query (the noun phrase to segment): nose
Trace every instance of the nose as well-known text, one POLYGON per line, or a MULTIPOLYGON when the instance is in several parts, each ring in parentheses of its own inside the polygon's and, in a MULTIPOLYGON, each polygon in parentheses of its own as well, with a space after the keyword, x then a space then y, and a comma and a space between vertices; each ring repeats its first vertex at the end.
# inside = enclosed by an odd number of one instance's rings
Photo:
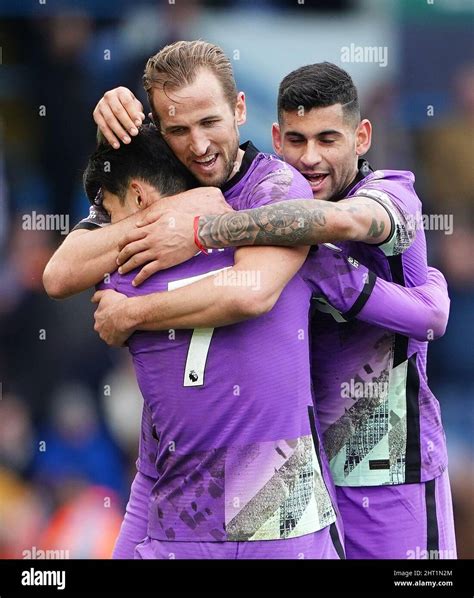
POLYGON ((318 148, 316 143, 307 143, 303 154, 300 159, 301 163, 307 168, 311 168, 319 164, 322 159, 321 154, 318 148))
POLYGON ((197 157, 203 156, 207 153, 210 143, 204 131, 197 129, 191 132, 190 141, 190 149, 193 154, 197 157))

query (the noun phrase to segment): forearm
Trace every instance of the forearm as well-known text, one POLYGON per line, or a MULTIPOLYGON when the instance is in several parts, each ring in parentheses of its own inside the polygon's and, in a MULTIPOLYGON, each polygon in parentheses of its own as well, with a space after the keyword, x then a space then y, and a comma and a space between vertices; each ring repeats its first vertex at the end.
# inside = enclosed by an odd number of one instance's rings
POLYGON ((246 210, 215 216, 201 216, 199 220, 198 235, 200 241, 206 248, 216 248, 232 246, 267 245, 293 246, 302 245, 311 245, 332 240, 342 240, 343 233, 337 231, 338 210, 337 206, 322 201, 312 200, 290 200, 250 210, 246 210), (334 238, 339 235, 339 239, 334 238))
POLYGON ((418 287, 406 288, 378 278, 368 300, 357 316, 357 318, 369 323, 374 324, 420 341, 427 341, 436 339, 442 336, 446 329, 449 313, 449 299, 446 283, 441 273, 436 270, 430 268, 427 283, 418 287))
MULTIPOLYGON (((416 287, 404 287, 378 277, 363 264, 328 245, 320 245, 310 256, 303 270, 303 276, 313 291, 316 300, 321 300, 334 308, 347 320, 356 318, 366 322, 421 341, 433 340, 444 334, 449 314, 449 299, 446 282, 442 274, 434 268, 428 268, 426 283, 416 287)), ((321 311, 326 310, 320 305, 321 311)))
POLYGON ((389 229, 385 222, 389 219, 384 208, 372 200, 359 198, 336 203, 319 200, 290 200, 254 209, 230 213, 217 216, 200 216, 197 237, 206 248, 217 248, 231 246, 264 245, 293 246, 308 245, 349 240, 359 240, 370 243, 380 242, 388 235, 389 229))
POLYGON ((105 274, 115 271, 117 267, 118 245, 123 236, 133 227, 140 214, 135 214, 119 222, 90 231, 73 231, 53 255, 46 267, 43 276, 43 283, 46 291, 52 298, 62 299, 83 291, 93 286, 102 280, 105 274))
POLYGON ((135 548, 147 536, 149 499, 156 480, 139 472, 137 472, 131 487, 130 497, 126 508, 126 512, 113 552, 113 559, 133 559, 135 548))
POLYGON ((261 247, 252 249, 243 248, 236 251, 234 257, 235 261, 234 265, 189 284, 190 281, 179 281, 180 288, 166 292, 131 298, 123 302, 124 306, 118 306, 124 312, 119 319, 123 319, 127 330, 159 330, 219 327, 236 323, 250 318, 257 317, 271 310, 288 282, 302 266, 308 252, 308 247, 294 248, 261 247))
POLYGON ((265 311, 266 303, 260 294, 255 291, 255 298, 251 289, 221 284, 219 276, 208 277, 194 284, 175 290, 130 298, 126 301, 123 307, 125 314, 123 320, 127 329, 152 331, 161 330, 218 327, 233 324, 259 315, 265 311))

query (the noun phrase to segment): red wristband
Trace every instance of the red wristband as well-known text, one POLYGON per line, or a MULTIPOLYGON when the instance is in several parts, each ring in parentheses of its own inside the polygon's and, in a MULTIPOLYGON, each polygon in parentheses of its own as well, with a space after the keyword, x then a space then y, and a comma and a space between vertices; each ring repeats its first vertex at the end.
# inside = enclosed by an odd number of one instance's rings
POLYGON ((194 241, 199 250, 206 255, 208 255, 208 251, 207 250, 202 244, 199 240, 198 235, 199 220, 200 216, 199 215, 194 217, 194 241))

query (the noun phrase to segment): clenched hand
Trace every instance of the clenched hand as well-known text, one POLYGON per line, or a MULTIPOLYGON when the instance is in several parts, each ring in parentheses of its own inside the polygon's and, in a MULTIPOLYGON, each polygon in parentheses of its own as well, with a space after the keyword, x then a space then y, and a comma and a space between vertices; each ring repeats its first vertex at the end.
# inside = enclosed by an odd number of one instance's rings
POLYGON ((95 293, 91 301, 98 304, 94 316, 95 322, 94 329, 99 335, 101 339, 111 346, 121 347, 133 332, 133 330, 125 329, 124 324, 125 320, 123 310, 125 303, 128 299, 127 296, 112 290, 103 290, 95 293))

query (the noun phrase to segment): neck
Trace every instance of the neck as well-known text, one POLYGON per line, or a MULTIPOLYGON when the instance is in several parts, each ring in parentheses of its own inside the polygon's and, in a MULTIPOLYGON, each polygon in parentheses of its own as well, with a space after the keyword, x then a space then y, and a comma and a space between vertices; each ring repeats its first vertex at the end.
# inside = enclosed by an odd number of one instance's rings
POLYGON ((348 177, 342 189, 329 198, 329 201, 334 201, 332 202, 338 201, 345 198, 346 192, 348 188, 352 186, 358 174, 359 170, 358 165, 358 160, 355 167, 355 169, 349 178, 348 177))
POLYGON ((359 170, 358 165, 358 161, 357 161, 354 169, 351 175, 345 185, 344 188, 346 188, 351 185, 354 181, 357 175, 359 170))
POLYGON ((236 159, 234 163, 234 167, 229 176, 227 180, 229 180, 239 171, 243 158, 245 151, 240 148, 239 147, 237 154, 236 159))

